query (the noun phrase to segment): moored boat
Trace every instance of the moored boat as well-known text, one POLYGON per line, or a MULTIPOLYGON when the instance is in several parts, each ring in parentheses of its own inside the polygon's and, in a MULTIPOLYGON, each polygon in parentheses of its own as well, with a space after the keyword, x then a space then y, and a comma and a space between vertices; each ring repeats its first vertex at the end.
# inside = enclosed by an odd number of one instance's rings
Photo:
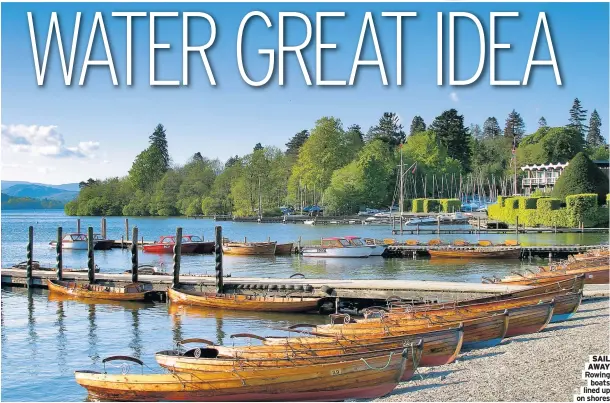
MULTIPOLYGON (((143 251, 149 253, 173 253, 175 244, 176 244, 175 236, 170 235, 168 236, 161 236, 158 241, 152 244, 143 245, 143 251)), ((195 249, 199 246, 196 243, 190 242, 189 238, 182 237, 180 250, 182 254, 194 253, 195 249)))
POLYGON ((75 371, 76 382, 88 390, 90 398, 102 400, 129 401, 336 401, 355 398, 376 398, 391 392, 404 376, 410 362, 415 362, 412 349, 406 347, 401 353, 383 352, 369 358, 351 357, 341 361, 323 362, 309 365, 288 367, 284 366, 254 369, 243 369, 236 366, 229 372, 222 371, 160 374, 109 374, 92 371, 75 371))
POLYGON ((204 254, 214 253, 215 243, 214 241, 205 241, 200 237, 196 235, 183 235, 183 239, 187 240, 187 243, 192 243, 196 244, 196 246, 192 253, 204 254))
POLYGON ((223 244, 223 253, 229 255, 260 255, 269 256, 275 254, 276 246, 276 242, 228 242, 223 244))
POLYGON ((364 244, 372 248, 372 251, 370 256, 382 256, 385 252, 387 248, 388 245, 383 241, 377 239, 371 238, 364 238, 364 244))
POLYGON ((63 281, 59 280, 47 279, 47 283, 49 292, 53 292, 80 298, 90 298, 104 300, 129 301, 144 300, 146 293, 143 289, 142 285, 134 283, 123 287, 118 287, 100 284, 87 284, 79 285, 74 282, 63 281))
POLYGON ((282 244, 277 244, 276 247, 275 251, 275 255, 288 255, 292 254, 293 247, 293 243, 284 243, 282 244))
POLYGON ((317 309, 321 298, 294 297, 282 297, 260 296, 237 294, 223 294, 207 293, 170 288, 167 293, 170 301, 175 303, 234 310, 262 311, 269 312, 305 312, 317 309))
POLYGON ((113 246, 115 241, 112 239, 108 239, 104 237, 100 234, 95 234, 93 235, 94 245, 94 249, 97 250, 108 250, 112 249, 113 246))
MULTIPOLYGON (((62 249, 81 250, 88 250, 88 242, 86 234, 74 233, 70 233, 63 236, 62 241, 62 249)), ((52 241, 48 244, 55 247, 58 241, 52 241)), ((97 242, 94 238, 93 243, 94 249, 97 242)))
POLYGON ((582 275, 586 276, 584 280, 585 284, 608 284, 610 281, 610 268, 607 264, 603 266, 587 267, 583 268, 571 269, 569 267, 563 268, 554 268, 548 271, 541 271, 537 273, 530 273, 518 274, 505 277, 496 281, 497 283, 523 285, 531 285, 549 283, 570 278, 571 276, 582 275))
POLYGON ((431 257, 431 258, 454 259, 468 258, 479 259, 519 259, 521 255, 521 247, 462 247, 448 246, 446 247, 431 247, 428 251, 431 257))
POLYGON ((372 252, 371 248, 363 244, 359 246, 354 245, 348 239, 341 237, 334 237, 330 238, 323 238, 320 246, 306 246, 302 248, 302 253, 304 257, 323 257, 327 258, 330 257, 337 258, 335 257, 347 258, 345 257, 354 258, 362 258, 369 257, 372 252))

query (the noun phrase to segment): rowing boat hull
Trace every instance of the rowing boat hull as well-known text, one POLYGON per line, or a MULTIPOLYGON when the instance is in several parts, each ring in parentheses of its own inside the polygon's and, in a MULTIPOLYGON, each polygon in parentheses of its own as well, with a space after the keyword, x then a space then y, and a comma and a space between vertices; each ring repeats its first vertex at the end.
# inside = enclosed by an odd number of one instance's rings
MULTIPOLYGON (((79 286, 72 287, 73 283, 56 280, 47 279, 48 290, 53 293, 57 293, 79 298, 89 298, 103 300, 126 301, 141 301, 145 299, 146 292, 114 292, 91 290, 91 285, 87 288, 77 287, 79 286)), ((120 289, 123 287, 113 287, 111 289, 120 289)))
POLYGON ((370 256, 372 252, 372 248, 365 246, 355 247, 352 246, 348 247, 306 247, 302 248, 302 255, 305 257, 334 258, 366 258, 370 256))
POLYGON ((223 253, 227 255, 250 256, 271 255, 275 255, 276 246, 276 242, 263 242, 261 243, 249 243, 245 244, 241 243, 230 243, 223 245, 223 253))
POLYGON ((365 398, 370 399, 382 396, 392 391, 402 377, 409 358, 403 354, 386 354, 366 359, 310 365, 301 367, 281 367, 256 370, 243 370, 237 367, 231 372, 206 372, 139 375, 114 375, 95 373, 91 371, 75 371, 76 382, 88 390, 91 397, 102 400, 129 401, 336 401, 355 398, 365 398))
MULTIPOLYGON (((143 251, 147 253, 164 254, 173 254, 174 250, 174 244, 166 244, 156 243, 158 244, 143 245, 143 251)), ((182 243, 180 250, 181 254, 187 254, 194 253, 198 246, 196 243, 182 243)))
POLYGON ((463 326, 453 327, 453 328, 430 331, 423 331, 406 333, 401 336, 379 337, 351 337, 347 336, 334 338, 335 337, 268 337, 263 340, 263 345, 271 347, 284 346, 292 350, 300 348, 319 348, 330 345, 336 345, 348 351, 357 351, 365 345, 375 341, 383 343, 390 343, 397 340, 408 345, 415 342, 420 338, 423 342, 423 348, 419 366, 423 367, 438 366, 453 363, 461 350, 464 338, 464 331, 463 326))
POLYGON ((193 242, 196 244, 196 248, 194 249, 193 253, 202 254, 207 254, 214 253, 215 246, 215 242, 211 241, 209 242, 193 242))
POLYGON ((305 312, 317 309, 320 298, 263 297, 238 294, 215 294, 194 292, 170 288, 167 293, 170 301, 174 303, 200 306, 204 307, 235 310, 257 311, 266 312, 305 312))
POLYGON ((286 243, 284 244, 277 244, 276 247, 275 251, 275 255, 290 255, 292 252, 293 247, 293 243, 286 243))
POLYGON ((435 249, 431 248, 428 252, 432 258, 453 259, 471 258, 472 259, 519 259, 521 255, 521 248, 499 249, 501 250, 495 249, 485 250, 485 248, 469 249, 460 249, 456 248, 442 249, 435 249))
POLYGON ((572 270, 568 269, 566 270, 544 271, 535 274, 527 274, 522 277, 518 276, 511 276, 501 279, 500 283, 505 284, 526 285, 545 284, 567 279, 574 276, 582 275, 586 276, 584 280, 585 284, 608 284, 610 281, 610 266, 598 266, 596 267, 592 267, 572 270))

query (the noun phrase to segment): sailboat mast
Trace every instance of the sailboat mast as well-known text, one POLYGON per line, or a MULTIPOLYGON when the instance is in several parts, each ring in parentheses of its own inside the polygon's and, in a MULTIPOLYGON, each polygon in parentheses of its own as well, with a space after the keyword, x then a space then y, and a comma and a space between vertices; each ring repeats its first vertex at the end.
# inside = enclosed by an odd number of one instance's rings
MULTIPOLYGON (((403 154, 402 143, 400 146, 400 188, 399 203, 399 207, 400 217, 403 217, 404 194, 403 163, 403 154)), ((402 228, 402 223, 401 226, 402 228)))
POLYGON ((258 184, 259 202, 259 217, 262 218, 262 200, 261 189, 261 185, 260 176, 258 179, 258 184))

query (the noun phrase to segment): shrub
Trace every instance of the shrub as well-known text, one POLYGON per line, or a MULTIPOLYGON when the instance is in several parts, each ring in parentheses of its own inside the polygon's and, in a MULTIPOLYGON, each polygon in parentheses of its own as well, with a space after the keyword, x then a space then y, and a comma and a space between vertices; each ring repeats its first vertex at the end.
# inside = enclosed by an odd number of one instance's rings
POLYGON ((440 208, 440 203, 438 199, 425 199, 423 203, 423 208, 425 213, 434 212, 439 212, 440 208))
POLYGON ((584 153, 580 152, 571 160, 557 181, 553 190, 552 196, 564 200, 568 195, 596 193, 600 204, 602 204, 605 196, 609 191, 608 177, 587 157, 584 153))
POLYGON ((441 211, 451 213, 456 211, 460 211, 461 207, 461 201, 458 199, 441 199, 439 200, 441 207, 441 211))
POLYGON ((424 199, 419 198, 417 199, 413 199, 412 204, 412 212, 415 213, 423 213, 424 211, 424 199))
POLYGON ((568 213, 570 225, 575 227, 582 223, 586 226, 592 226, 596 224, 599 219, 597 212, 597 201, 598 195, 593 193, 589 194, 585 194, 571 195, 566 197, 566 208, 568 213))
POLYGON ((269 209, 263 210, 263 217, 275 217, 282 216, 283 214, 280 208, 273 208, 269 209))

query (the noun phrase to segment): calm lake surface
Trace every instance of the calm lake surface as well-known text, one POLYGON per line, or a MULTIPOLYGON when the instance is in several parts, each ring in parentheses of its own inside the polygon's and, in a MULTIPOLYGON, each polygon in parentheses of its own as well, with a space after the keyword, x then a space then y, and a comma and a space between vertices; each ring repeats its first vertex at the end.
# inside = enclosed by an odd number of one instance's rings
MULTIPOLYGON (((287 334, 272 328, 297 323, 326 323, 323 316, 215 311, 182 307, 163 303, 128 303, 94 304, 49 295, 47 291, 3 287, 1 302, 2 379, 1 398, 6 401, 83 401, 86 397, 85 390, 74 382, 73 371, 77 369, 103 370, 101 360, 108 355, 130 355, 141 358, 146 364, 145 372, 162 372, 153 359, 156 351, 172 348, 179 339, 199 337, 228 345, 232 344, 231 334, 245 332, 263 335, 283 335, 287 334)), ((526 261, 458 261, 437 263, 428 259, 386 259, 380 258, 333 260, 300 257, 246 258, 226 256, 224 262, 225 272, 237 276, 257 276, 285 278, 297 272, 312 278, 407 279, 479 282, 482 275, 502 275, 531 266, 526 261)), ((56 237, 57 226, 62 226, 65 232, 76 231, 76 218, 64 216, 62 211, 41 211, 2 212, 1 259, 3 268, 25 260, 28 225, 34 225, 34 259, 50 266, 55 263, 55 252, 47 243, 56 237)), ((330 236, 356 235, 383 238, 392 237, 389 226, 317 226, 221 222, 224 236, 233 239, 265 240, 269 237, 280 242, 296 241, 301 236, 304 241, 330 236)), ((183 226, 183 234, 195 234, 212 240, 216 221, 204 219, 163 218, 129 218, 130 226, 136 225, 146 241, 174 233, 177 226, 183 226)), ((518 237, 522 245, 575 244, 592 244, 607 242, 607 234, 537 234, 518 237)), ((103 272, 122 272, 131 264, 128 250, 95 251, 95 260, 103 272)), ((182 257, 182 273, 214 273, 214 258, 210 255, 191 255, 182 257)), ((86 251, 66 251, 64 255, 64 267, 86 267, 86 251)), ((118 239, 124 234, 124 218, 110 216, 107 220, 108 237, 118 239)), ((140 253, 140 262, 153 264, 171 269, 171 256, 140 253)), ((100 218, 88 217, 81 220, 83 233, 88 225, 99 233, 100 218)), ((516 237, 511 235, 481 235, 482 239, 498 242, 516 237)), ((459 238, 475 242, 477 235, 442 236, 447 241, 459 238)), ((424 242, 437 236, 404 236, 395 239, 416 238, 424 242)), ((139 365, 131 368, 131 373, 140 373, 139 365)), ((115 372, 121 371, 108 364, 107 370, 115 372)), ((235 344, 247 342, 242 338, 235 344)))

